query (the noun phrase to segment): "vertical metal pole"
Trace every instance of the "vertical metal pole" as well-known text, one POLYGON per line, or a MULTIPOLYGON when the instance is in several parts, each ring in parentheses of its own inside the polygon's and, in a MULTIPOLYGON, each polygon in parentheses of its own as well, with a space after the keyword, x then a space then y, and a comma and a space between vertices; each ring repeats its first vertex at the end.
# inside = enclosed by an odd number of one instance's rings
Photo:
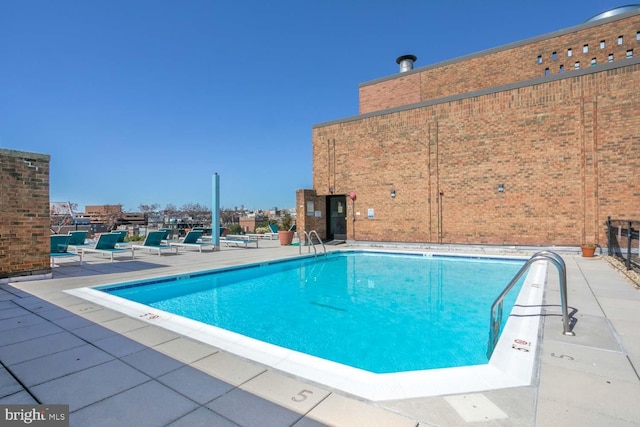
POLYGON ((556 266, 558 270, 560 285, 561 303, 563 323, 563 334, 570 336, 576 335, 570 330, 570 322, 568 312, 568 304, 566 269, 564 262, 560 257, 556 255, 557 260, 556 262, 556 266))
POLYGON ((632 222, 628 220, 627 239, 627 253, 626 266, 627 270, 631 270, 631 249, 632 229, 632 222))
POLYGON ((219 175, 215 172, 212 178, 212 244, 215 251, 220 250, 220 213, 219 182, 219 175))
POLYGON ((443 195, 444 195, 443 191, 439 191, 439 200, 438 213, 439 219, 438 217, 439 229, 439 243, 441 244, 443 241, 443 223, 442 225, 443 218, 443 206, 442 208, 443 200, 443 195))
POLYGON ((608 256, 612 256, 612 249, 611 226, 611 218, 612 217, 608 216, 607 221, 607 248, 608 256))

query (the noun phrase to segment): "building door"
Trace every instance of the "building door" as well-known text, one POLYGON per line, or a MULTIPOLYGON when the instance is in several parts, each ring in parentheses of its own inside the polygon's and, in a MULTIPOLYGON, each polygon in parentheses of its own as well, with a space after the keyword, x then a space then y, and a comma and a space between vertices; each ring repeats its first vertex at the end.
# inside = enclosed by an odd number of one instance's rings
POLYGON ((327 217, 328 222, 327 227, 327 240, 347 240, 346 221, 346 212, 347 208, 346 201, 346 196, 342 196, 328 196, 327 204, 329 207, 329 211, 327 217))

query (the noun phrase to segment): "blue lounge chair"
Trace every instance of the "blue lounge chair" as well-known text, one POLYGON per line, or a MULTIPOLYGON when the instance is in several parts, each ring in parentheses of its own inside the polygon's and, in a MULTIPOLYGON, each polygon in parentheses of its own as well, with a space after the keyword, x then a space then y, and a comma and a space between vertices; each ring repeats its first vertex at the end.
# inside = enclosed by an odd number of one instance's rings
POLYGON ((117 243, 125 243, 125 240, 128 233, 128 230, 112 230, 111 233, 115 234, 119 234, 119 236, 117 240, 117 243))
POLYGON ((126 248, 130 246, 131 242, 126 242, 126 238, 128 234, 128 230, 114 230, 110 233, 116 234, 120 234, 119 235, 116 245, 116 248, 126 248))
POLYGON ((263 237, 271 239, 277 239, 278 237, 278 228, 276 224, 269 223, 268 226, 271 231, 272 232, 266 233, 264 233, 263 237))
POLYGON ((89 231, 79 230, 75 230, 73 231, 69 231, 70 240, 68 245, 70 250, 75 251, 73 252, 79 253, 82 247, 86 247, 90 246, 86 242, 86 238, 89 231))
POLYGON ((120 233, 104 233, 99 236, 98 240, 95 245, 96 246, 90 247, 82 248, 82 252, 83 254, 87 252, 100 253, 104 255, 109 255, 112 263, 113 262, 115 254, 119 254, 124 253, 131 252, 131 257, 134 258, 134 253, 131 248, 123 247, 116 247, 119 237, 120 239, 120 233))
POLYGON ((71 235, 50 235, 50 257, 51 267, 54 267, 55 263, 54 258, 71 257, 79 257, 81 266, 83 260, 82 253, 68 252, 69 241, 71 240, 71 235))
POLYGON ((192 248, 198 248, 199 252, 202 252, 202 247, 210 247, 213 249, 212 243, 204 243, 201 239, 203 232, 202 230, 193 230, 189 231, 183 240, 178 242, 170 242, 169 245, 171 246, 175 246, 177 251, 179 247, 192 248))
POLYGON ((138 249, 157 251, 158 255, 161 255, 162 251, 171 250, 175 249, 176 254, 179 248, 173 247, 169 245, 163 244, 163 239, 167 237, 165 231, 150 231, 147 235, 143 244, 131 245, 134 252, 138 249))
POLYGON ((173 229, 167 228, 161 228, 157 231, 161 231, 164 232, 164 235, 162 239, 164 243, 167 243, 167 241, 173 239, 173 229))

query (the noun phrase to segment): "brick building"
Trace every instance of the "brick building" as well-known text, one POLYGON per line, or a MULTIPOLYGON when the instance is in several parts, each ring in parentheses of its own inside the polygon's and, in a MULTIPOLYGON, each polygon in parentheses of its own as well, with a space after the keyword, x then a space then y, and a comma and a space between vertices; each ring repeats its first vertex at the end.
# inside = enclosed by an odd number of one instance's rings
POLYGON ((318 231, 322 237, 374 241, 535 245, 578 245, 584 241, 606 245, 604 222, 608 218, 640 218, 640 184, 634 176, 640 165, 640 9, 634 9, 551 33, 414 70, 411 55, 398 58, 402 72, 359 85, 359 115, 312 126, 313 188, 297 191, 298 228, 318 231))
POLYGON ((10 280, 19 280, 20 276, 47 276, 51 274, 49 254, 50 250, 49 173, 50 156, 46 155, 5 149, 0 149, 0 283, 10 280))

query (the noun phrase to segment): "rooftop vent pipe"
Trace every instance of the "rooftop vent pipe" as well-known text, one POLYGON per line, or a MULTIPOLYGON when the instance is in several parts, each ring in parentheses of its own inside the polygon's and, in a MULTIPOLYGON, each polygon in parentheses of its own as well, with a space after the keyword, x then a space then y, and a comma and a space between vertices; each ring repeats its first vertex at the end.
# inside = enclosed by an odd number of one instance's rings
POLYGON ((416 55, 412 55, 408 54, 410 55, 403 55, 399 57, 396 59, 396 63, 399 64, 400 68, 400 73, 406 72, 412 70, 413 68, 413 64, 417 59, 416 55))
POLYGON ((592 22, 601 19, 607 18, 631 11, 633 10, 640 9, 640 4, 632 4, 623 6, 611 9, 594 16, 585 22, 592 22))

